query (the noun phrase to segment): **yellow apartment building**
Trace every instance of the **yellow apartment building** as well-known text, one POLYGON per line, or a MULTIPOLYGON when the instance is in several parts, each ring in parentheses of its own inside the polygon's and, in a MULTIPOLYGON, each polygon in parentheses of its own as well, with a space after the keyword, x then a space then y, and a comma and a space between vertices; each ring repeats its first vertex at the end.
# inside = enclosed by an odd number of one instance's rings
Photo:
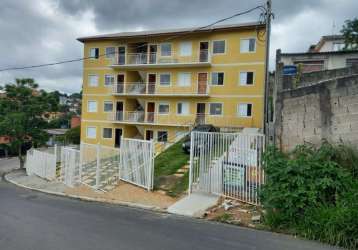
POLYGON ((213 26, 205 29, 181 29, 135 32, 127 32, 78 38, 84 45, 84 57, 89 57, 83 64, 83 96, 81 142, 119 147, 121 137, 170 142, 174 140, 197 124, 211 124, 223 130, 236 129, 247 127, 262 128, 264 114, 265 48, 265 42, 262 37, 266 27, 258 22, 242 24, 213 26))

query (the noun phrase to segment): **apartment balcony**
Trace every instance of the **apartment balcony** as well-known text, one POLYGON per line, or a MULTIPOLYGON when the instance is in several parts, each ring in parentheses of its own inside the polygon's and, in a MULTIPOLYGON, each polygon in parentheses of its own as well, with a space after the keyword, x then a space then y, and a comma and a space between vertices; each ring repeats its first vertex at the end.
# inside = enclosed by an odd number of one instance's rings
POLYGON ((192 127, 196 125, 203 124, 211 124, 217 127, 224 128, 234 128, 253 127, 254 121, 252 117, 245 118, 241 118, 236 116, 215 116, 208 114, 191 114, 187 115, 165 114, 160 114, 155 112, 135 111, 125 111, 123 112, 113 112, 108 115, 108 120, 114 123, 124 124, 139 125, 150 125, 171 126, 175 126, 192 127))
POLYGON ((126 83, 122 84, 114 84, 110 90, 112 95, 119 96, 161 96, 168 97, 172 96, 183 97, 209 97, 209 86, 205 86, 201 85, 200 88, 197 86, 179 87, 181 86, 159 86, 155 84, 137 83, 126 83))
POLYGON ((149 68, 170 68, 193 67, 206 67, 211 66, 211 56, 209 50, 201 50, 198 54, 189 56, 182 56, 177 53, 176 54, 173 50, 170 56, 161 56, 158 52, 154 53, 144 52, 146 53, 133 53, 117 54, 113 59, 111 67, 114 68, 128 69, 149 68))

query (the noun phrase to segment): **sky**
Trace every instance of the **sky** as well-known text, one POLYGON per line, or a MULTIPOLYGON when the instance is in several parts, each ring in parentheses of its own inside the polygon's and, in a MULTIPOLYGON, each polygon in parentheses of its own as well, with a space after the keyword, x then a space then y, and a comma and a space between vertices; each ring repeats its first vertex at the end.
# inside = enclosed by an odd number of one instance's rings
MULTIPOLYGON (((204 26, 217 20, 265 3, 265 0, 131 0, 40 0, 33 1, 24 0, 0 0, 0 68, 28 66, 78 58, 83 57, 83 45, 75 39, 84 36, 125 31, 136 31, 157 29, 204 26)), ((317 43, 321 36, 339 33, 344 21, 358 16, 358 0, 272 0, 275 17, 272 24, 270 56, 270 68, 273 69, 276 49, 280 48, 285 52, 302 52, 307 50, 310 44, 317 43)), ((55 66, 24 70, 0 72, 0 85, 13 82, 15 78, 34 78, 41 88, 51 91, 56 90, 67 93, 79 92, 82 84, 82 61, 55 66)), ((258 11, 233 19, 226 23, 236 23, 258 21, 261 12, 258 11)))

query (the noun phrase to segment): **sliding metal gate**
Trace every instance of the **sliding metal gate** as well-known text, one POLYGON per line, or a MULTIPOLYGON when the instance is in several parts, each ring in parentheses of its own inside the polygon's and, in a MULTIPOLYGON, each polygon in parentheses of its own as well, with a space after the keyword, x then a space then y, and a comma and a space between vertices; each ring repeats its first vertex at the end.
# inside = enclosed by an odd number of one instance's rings
POLYGON ((224 133, 198 132, 194 131, 191 134, 190 175, 190 192, 198 191, 231 197, 248 203, 255 204, 259 203, 258 193, 261 185, 264 181, 264 172, 262 168, 262 156, 264 148, 264 134, 224 133))

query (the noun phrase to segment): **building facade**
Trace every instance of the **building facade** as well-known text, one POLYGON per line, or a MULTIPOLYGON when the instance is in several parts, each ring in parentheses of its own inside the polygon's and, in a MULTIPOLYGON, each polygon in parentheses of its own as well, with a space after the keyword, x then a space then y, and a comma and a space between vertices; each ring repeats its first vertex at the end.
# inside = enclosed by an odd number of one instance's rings
POLYGON ((78 40, 84 43, 84 57, 90 57, 83 63, 83 93, 81 130, 81 141, 88 143, 112 146, 120 146, 120 137, 153 140, 160 142, 171 142, 198 124, 211 124, 222 129, 238 129, 246 127, 263 128, 265 57, 264 25, 257 23, 235 25, 215 26, 205 29, 184 29, 141 32, 129 32, 80 38, 78 40))

